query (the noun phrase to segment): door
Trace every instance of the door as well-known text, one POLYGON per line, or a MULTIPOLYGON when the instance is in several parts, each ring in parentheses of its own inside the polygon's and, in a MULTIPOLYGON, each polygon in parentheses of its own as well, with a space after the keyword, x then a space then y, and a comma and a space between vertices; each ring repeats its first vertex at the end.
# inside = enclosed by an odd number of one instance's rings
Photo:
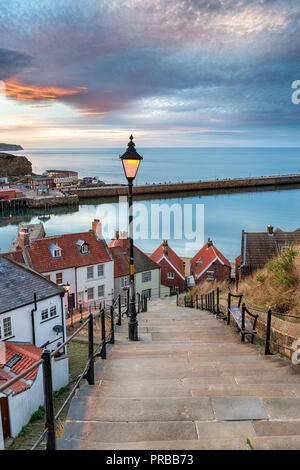
POLYGON ((3 438, 10 437, 10 428, 9 415, 8 398, 6 397, 1 397, 0 400, 1 414, 2 424, 3 434, 3 438))

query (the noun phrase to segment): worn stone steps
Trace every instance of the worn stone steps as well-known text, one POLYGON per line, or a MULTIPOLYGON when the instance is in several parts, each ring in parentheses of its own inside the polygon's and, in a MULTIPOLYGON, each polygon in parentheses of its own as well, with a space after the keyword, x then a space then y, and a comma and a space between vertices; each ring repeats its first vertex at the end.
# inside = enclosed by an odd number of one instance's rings
POLYGON ((229 328, 224 321, 207 312, 177 307, 173 298, 149 302, 149 312, 138 315, 140 341, 129 343, 127 337, 127 324, 125 320, 116 337, 116 343, 108 354, 108 360, 97 362, 96 385, 80 387, 72 401, 62 437, 57 445, 62 449, 109 449, 113 450, 130 449, 166 450, 221 449, 300 449, 300 370, 282 358, 263 355, 263 348, 247 343, 242 344, 235 328, 229 328))

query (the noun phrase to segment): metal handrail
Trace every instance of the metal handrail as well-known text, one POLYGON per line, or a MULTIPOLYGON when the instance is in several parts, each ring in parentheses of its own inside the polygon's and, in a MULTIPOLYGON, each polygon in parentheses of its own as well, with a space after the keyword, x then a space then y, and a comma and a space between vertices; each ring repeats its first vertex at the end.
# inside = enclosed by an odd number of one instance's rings
MULTIPOLYGON (((61 414, 65 407, 70 401, 83 378, 87 379, 89 384, 94 384, 94 361, 95 357, 100 355, 103 359, 107 359, 105 349, 108 342, 114 344, 114 328, 116 315, 119 319, 119 325, 121 324, 121 320, 120 316, 122 315, 121 308, 120 295, 109 308, 103 309, 99 312, 94 313, 90 313, 88 317, 77 330, 52 352, 45 350, 41 359, 27 369, 10 380, 0 387, 0 392, 2 392, 19 380, 25 377, 32 371, 43 365, 44 375, 44 381, 45 379, 49 388, 49 384, 52 391, 51 364, 51 359, 73 339, 84 328, 88 325, 89 329, 88 340, 89 338, 89 357, 82 373, 77 377, 76 381, 69 394, 60 408, 56 415, 52 415, 51 439, 49 435, 49 427, 47 427, 33 446, 31 450, 37 449, 44 439, 48 435, 47 450, 53 450, 55 447, 55 423, 61 414), (94 319, 102 315, 102 339, 98 345, 94 348, 93 329, 94 319), (108 311, 110 312, 109 318, 111 322, 110 331, 105 335, 105 321, 108 311), (50 376, 45 375, 45 365, 49 360, 50 376), (115 313, 115 308, 118 302, 119 308, 119 312, 115 313), (99 348, 102 351, 98 354, 99 348), (104 347, 104 353, 102 353, 104 347)), ((47 399, 50 400, 52 409, 53 409, 53 397, 51 392, 47 399)), ((44 396, 46 404, 47 387, 44 382, 44 396)), ((45 406, 46 410, 46 427, 51 417, 47 416, 47 406, 45 406)))

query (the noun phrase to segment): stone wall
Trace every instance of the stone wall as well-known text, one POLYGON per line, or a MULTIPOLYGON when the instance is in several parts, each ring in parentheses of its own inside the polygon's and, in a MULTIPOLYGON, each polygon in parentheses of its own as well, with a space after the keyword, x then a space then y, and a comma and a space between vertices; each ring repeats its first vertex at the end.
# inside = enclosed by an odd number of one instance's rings
POLYGON ((54 197, 48 196, 37 198, 29 198, 25 201, 27 201, 27 207, 30 208, 41 208, 48 207, 61 206, 79 204, 79 199, 77 195, 71 195, 67 196, 60 196, 54 197))

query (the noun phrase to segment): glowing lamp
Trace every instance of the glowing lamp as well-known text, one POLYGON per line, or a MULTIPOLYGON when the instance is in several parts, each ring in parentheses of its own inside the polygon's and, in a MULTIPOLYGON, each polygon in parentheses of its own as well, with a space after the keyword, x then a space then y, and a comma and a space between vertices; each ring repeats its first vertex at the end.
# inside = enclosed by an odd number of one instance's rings
POLYGON ((130 138, 130 142, 128 143, 128 147, 126 151, 120 158, 122 162, 125 175, 127 179, 127 180, 132 182, 135 178, 141 161, 143 158, 142 156, 138 154, 135 148, 135 145, 133 141, 133 137, 131 134, 130 138))
POLYGON ((68 282, 67 283, 63 285, 64 289, 68 292, 69 291, 71 286, 70 285, 68 282))

